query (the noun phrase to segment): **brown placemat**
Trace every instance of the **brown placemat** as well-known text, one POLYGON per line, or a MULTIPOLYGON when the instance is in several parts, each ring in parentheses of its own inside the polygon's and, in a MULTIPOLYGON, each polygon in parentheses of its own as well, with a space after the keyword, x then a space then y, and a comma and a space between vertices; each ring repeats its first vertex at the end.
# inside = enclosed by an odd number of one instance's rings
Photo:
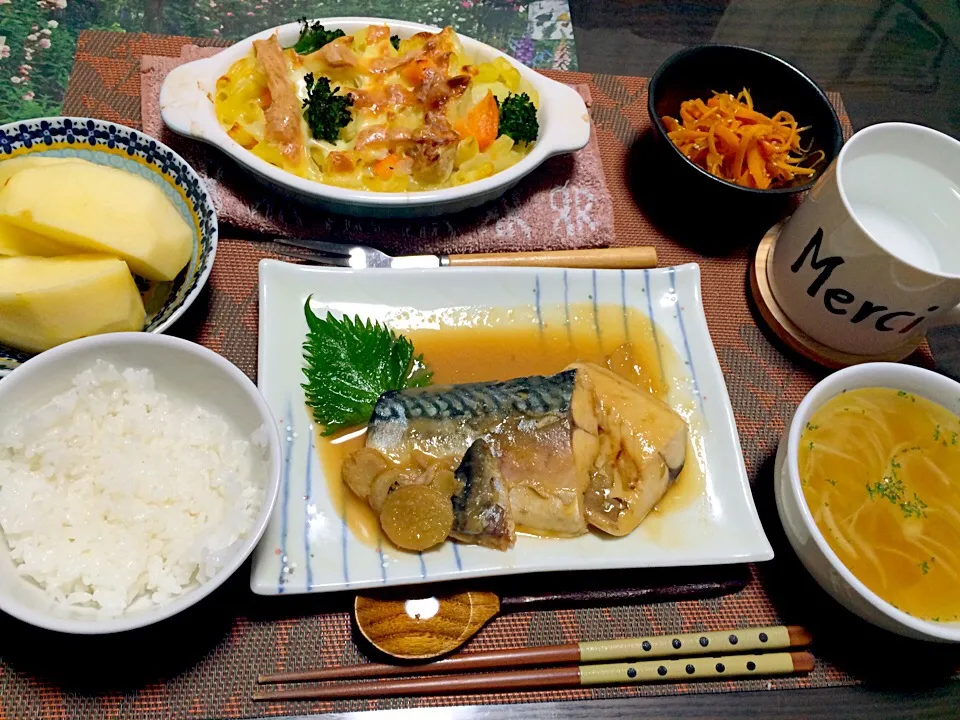
MULTIPOLYGON (((614 200, 617 245, 656 244, 663 265, 694 261, 701 264, 704 306, 735 411, 744 455, 761 517, 778 559, 748 568, 752 580, 742 592, 720 598, 642 606, 620 606, 515 613, 495 619, 469 647, 474 650, 781 623, 804 623, 816 633, 817 667, 808 677, 372 701, 253 704, 249 699, 257 673, 353 662, 363 658, 353 641, 345 595, 256 599, 249 591, 247 565, 223 589, 186 614, 139 634, 108 638, 64 638, 0 617, 0 717, 42 718, 214 718, 462 704, 502 703, 847 685, 878 676, 887 664, 900 680, 918 667, 929 681, 934 668, 951 668, 952 656, 937 664, 937 649, 922 649, 870 628, 839 608, 810 580, 783 539, 772 498, 772 455, 784 423, 820 373, 772 346, 751 315, 745 285, 751 239, 760 239, 766 219, 707 218, 697 233, 680 226, 655 225, 650 218, 694 220, 704 212, 680 193, 663 192, 654 150, 648 145, 645 79, 549 71, 558 81, 589 84, 607 181, 614 200), (670 237, 696 237, 696 250, 670 237), (887 662, 908 657, 925 659, 922 663, 887 662)), ((257 355, 257 262, 270 253, 267 243, 222 239, 208 289, 174 331, 219 351, 253 378, 257 355)), ((185 42, 214 45, 214 41, 89 31, 80 35, 74 72, 66 96, 64 114, 93 115, 139 126, 141 54, 177 56, 185 42)), ((839 95, 830 93, 848 135, 852 130, 839 95)), ((926 350, 912 359, 930 365, 926 350)))

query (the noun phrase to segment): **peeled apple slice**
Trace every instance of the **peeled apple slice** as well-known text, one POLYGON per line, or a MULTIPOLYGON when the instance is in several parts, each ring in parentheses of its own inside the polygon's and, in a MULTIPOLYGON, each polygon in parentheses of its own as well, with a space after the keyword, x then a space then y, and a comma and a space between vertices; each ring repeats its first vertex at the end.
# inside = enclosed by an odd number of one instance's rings
POLYGON ((0 188, 4 185, 10 177, 22 170, 30 168, 87 162, 77 158, 65 158, 34 154, 14 158, 0 162, 0 188))
MULTIPOLYGON (((48 257, 61 255, 76 254, 76 249, 31 231, 0 220, 0 257, 11 256, 34 255, 48 257)), ((7 180, 19 171, 31 168, 85 162, 77 158, 63 158, 35 154, 13 158, 0 163, 0 189, 4 186, 7 180)))
POLYGON ((76 254, 76 249, 40 235, 30 230, 25 229, 4 221, 0 221, 0 257, 11 257, 31 255, 47 257, 76 254))
POLYGON ((140 294, 125 262, 119 259, 96 255, 72 255, 53 258, 29 257, 0 258, 0 343, 29 352, 39 352, 71 340, 101 333, 143 330, 146 314, 140 294))
POLYGON ((193 231, 160 189, 148 180, 124 171, 84 161, 68 163, 24 168, 10 177, 0 192, 0 218, 21 227, 78 248, 78 252, 104 253, 122 258, 134 273, 151 280, 172 281, 188 262, 192 253, 193 231))

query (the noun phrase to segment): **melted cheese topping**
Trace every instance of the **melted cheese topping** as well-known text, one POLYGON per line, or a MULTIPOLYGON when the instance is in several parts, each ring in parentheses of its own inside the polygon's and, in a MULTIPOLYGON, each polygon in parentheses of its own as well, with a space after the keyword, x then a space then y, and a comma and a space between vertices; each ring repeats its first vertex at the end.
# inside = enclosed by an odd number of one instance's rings
POLYGON ((383 192, 421 191, 460 185, 488 177, 520 161, 533 145, 516 143, 507 135, 496 137, 496 116, 491 114, 493 96, 502 101, 510 92, 526 92, 538 107, 538 94, 504 58, 474 66, 451 27, 437 33, 420 33, 404 40, 394 49, 387 26, 369 26, 358 32, 338 39, 309 54, 299 55, 292 48, 280 49, 275 35, 232 66, 217 82, 215 109, 219 122, 234 140, 263 160, 301 177, 342 187, 383 192), (350 123, 341 129, 336 143, 314 138, 301 108, 294 110, 293 96, 303 105, 308 97, 307 73, 328 78, 334 91, 354 97, 350 123))

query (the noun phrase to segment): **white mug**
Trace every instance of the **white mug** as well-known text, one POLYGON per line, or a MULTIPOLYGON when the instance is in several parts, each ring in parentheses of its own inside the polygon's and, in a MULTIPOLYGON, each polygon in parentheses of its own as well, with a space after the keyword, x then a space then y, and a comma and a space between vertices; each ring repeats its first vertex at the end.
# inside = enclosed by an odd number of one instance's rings
POLYGON ((774 244, 767 272, 774 298, 789 318, 808 335, 828 347, 854 354, 877 355, 918 339, 931 325, 960 321, 960 164, 960 142, 930 128, 906 123, 887 123, 870 126, 852 136, 795 213, 783 226, 774 244))

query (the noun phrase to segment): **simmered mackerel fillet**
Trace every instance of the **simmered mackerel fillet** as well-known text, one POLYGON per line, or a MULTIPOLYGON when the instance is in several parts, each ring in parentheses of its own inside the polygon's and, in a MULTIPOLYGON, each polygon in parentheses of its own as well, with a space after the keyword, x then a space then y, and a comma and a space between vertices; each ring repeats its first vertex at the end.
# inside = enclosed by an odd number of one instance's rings
POLYGON ((470 446, 455 474, 456 485, 451 499, 454 513, 454 521, 451 536, 463 542, 478 544, 503 550, 513 544, 515 537, 515 525, 510 515, 510 502, 505 480, 493 446, 484 439, 478 439, 470 446))
POLYGON ((612 535, 625 535, 634 530, 679 475, 685 460, 688 430, 682 418, 650 394, 601 366, 583 363, 552 376, 532 376, 501 382, 429 387, 384 393, 378 401, 367 434, 366 447, 346 459, 343 480, 378 511, 389 494, 403 485, 430 485, 451 498, 454 520, 451 538, 504 550, 514 544, 516 529, 566 538, 586 533, 589 524, 612 535))
POLYGON ((575 364, 580 392, 574 394, 573 413, 577 427, 597 439, 598 451, 589 470, 589 483, 585 495, 586 517, 589 524, 612 535, 622 536, 631 533, 663 496, 681 472, 685 461, 688 430, 685 421, 664 403, 605 368, 589 364, 575 364))

